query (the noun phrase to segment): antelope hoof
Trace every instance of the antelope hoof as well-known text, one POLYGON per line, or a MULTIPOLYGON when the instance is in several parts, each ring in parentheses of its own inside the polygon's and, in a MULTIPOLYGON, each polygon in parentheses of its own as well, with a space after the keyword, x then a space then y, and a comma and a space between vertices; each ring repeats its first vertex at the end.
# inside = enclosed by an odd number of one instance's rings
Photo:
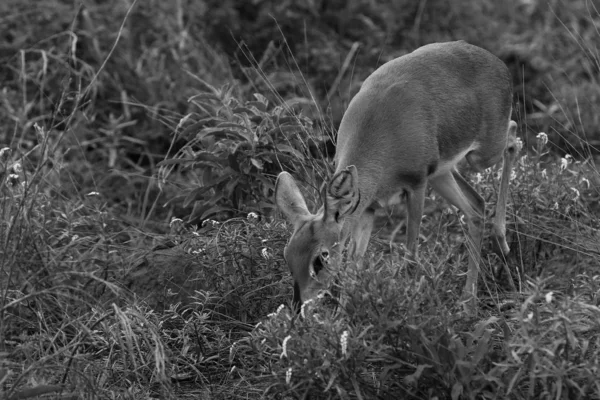
POLYGON ((495 238, 495 242, 497 250, 503 254, 501 255, 507 256, 510 252, 510 248, 508 244, 506 239, 505 228, 500 227, 494 224, 493 227, 493 237, 495 238))
POLYGON ((462 313, 467 316, 476 316, 477 312, 477 298, 471 293, 464 292, 460 299, 458 303, 462 309, 462 313))

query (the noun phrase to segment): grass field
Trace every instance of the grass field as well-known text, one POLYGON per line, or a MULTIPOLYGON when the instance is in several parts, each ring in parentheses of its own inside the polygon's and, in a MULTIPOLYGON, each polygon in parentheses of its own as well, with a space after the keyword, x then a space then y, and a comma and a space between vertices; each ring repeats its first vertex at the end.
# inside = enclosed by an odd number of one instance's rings
MULTIPOLYGON (((600 399, 600 110, 600 15, 597 1, 420 1, 272 2, 121 0, 71 2, 6 0, 0 4, 0 212, 0 399, 52 398, 293 399, 600 399), (348 300, 342 309, 329 297, 306 303, 298 316, 290 310, 292 282, 282 254, 291 230, 272 205, 276 174, 285 169, 299 180, 313 210, 319 207, 319 187, 330 173, 336 130, 343 111, 365 77, 380 64, 429 42, 462 39, 489 49, 507 63, 514 77, 514 114, 522 147, 511 179, 507 227, 511 254, 499 258, 485 230, 477 315, 465 316, 459 301, 468 260, 462 216, 433 194, 428 197, 421 232, 419 265, 413 271, 400 267, 404 254, 402 228, 395 244, 389 245, 389 233, 404 220, 404 207, 380 212, 363 269, 348 262, 337 272, 333 291, 348 300)), ((488 204, 488 218, 496 197, 498 169, 467 176, 488 204)))

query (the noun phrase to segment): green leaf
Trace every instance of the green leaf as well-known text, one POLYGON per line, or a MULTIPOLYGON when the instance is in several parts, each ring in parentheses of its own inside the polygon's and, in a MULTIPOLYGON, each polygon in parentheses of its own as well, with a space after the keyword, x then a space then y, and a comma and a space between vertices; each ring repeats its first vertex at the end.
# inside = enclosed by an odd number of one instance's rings
POLYGON ((242 131, 246 131, 250 129, 249 128, 240 124, 232 122, 222 122, 217 125, 216 128, 233 128, 238 129, 242 131))
POLYGON ((199 100, 206 100, 221 101, 221 97, 216 94, 207 92, 203 92, 205 93, 200 93, 189 98, 187 102, 190 102, 194 100, 198 101, 199 100))
MULTIPOLYGON (((261 104, 268 105, 268 99, 263 95, 259 93, 254 93, 253 95, 261 104)), ((248 103, 252 103, 254 102, 250 102, 248 103)))
POLYGON ((236 154, 229 154, 227 158, 229 167, 236 172, 240 173, 240 166, 236 156, 234 155, 236 154))
POLYGON ((330 378, 327 385, 323 391, 326 392, 333 386, 338 375, 338 371, 336 370, 334 370, 330 376, 330 378))
POLYGON ((296 157, 299 160, 304 160, 304 156, 297 150, 290 146, 285 144, 277 144, 276 147, 278 151, 285 153, 289 153, 296 157))
POLYGON ((157 166, 159 166, 179 164, 194 162, 195 160, 196 159, 188 158, 178 158, 176 159, 171 159, 163 160, 157 163, 157 166))
POLYGON ((199 131, 203 128, 207 126, 209 124, 214 122, 219 121, 219 120, 213 117, 209 117, 209 118, 202 119, 193 123, 192 123, 184 128, 179 134, 180 137, 187 137, 190 133, 199 131))
POLYGON ((251 107, 255 107, 258 111, 263 113, 267 112, 267 105, 264 103, 256 101, 249 101, 251 102, 247 102, 246 104, 251 107))
POLYGON ((241 114, 256 115, 256 112, 252 109, 248 107, 243 106, 239 106, 232 109, 233 113, 238 115, 241 114))
POLYGON ((207 191, 212 187, 208 186, 205 186, 203 187, 199 187, 192 190, 186 197, 183 203, 184 208, 188 207, 190 203, 194 202, 200 195, 207 191))
POLYGON ((317 104, 312 100, 307 98, 299 97, 295 97, 284 101, 286 102, 285 103, 288 107, 292 107, 296 105, 306 105, 314 107, 317 109, 319 108, 317 104))
POLYGON ((225 193, 229 195, 229 194, 233 193, 233 192, 238 185, 239 183, 240 178, 239 176, 235 176, 228 180, 228 181, 225 186, 225 193))
POLYGON ((202 214, 200 219, 203 220, 211 216, 220 212, 226 211, 230 210, 226 207, 218 205, 215 205, 207 210, 202 214))
POLYGON ((260 160, 254 158, 250 158, 251 163, 258 169, 262 171, 264 168, 264 163, 260 160))
POLYGON ((426 368, 431 368, 432 366, 428 364, 422 364, 418 365, 414 373, 411 374, 404 377, 404 380, 406 384, 411 385, 416 385, 422 374, 426 368))
POLYGON ((296 124, 292 125, 283 125, 279 126, 279 129, 284 133, 291 133, 304 132, 305 128, 303 126, 296 124))
POLYGON ((221 140, 227 138, 232 138, 238 140, 245 140, 253 143, 252 132, 251 134, 234 131, 229 129, 225 129, 216 127, 208 127, 210 128, 205 128, 196 135, 200 139, 207 136, 211 136, 221 140))
POLYGON ((459 376, 462 381, 465 381, 470 382, 473 375, 474 365, 471 361, 458 360, 454 365, 459 376))
POLYGON ((451 395, 452 400, 457 400, 463 392, 463 386, 460 382, 456 382, 453 386, 452 388, 451 395))
POLYGON ((479 340, 475 351, 473 357, 473 364, 476 365, 483 359, 483 356, 487 353, 490 337, 491 339, 491 330, 486 330, 483 335, 479 340))
POLYGON ((493 316, 482 322, 477 323, 474 333, 475 338, 477 338, 481 337, 484 332, 484 329, 490 324, 498 322, 499 318, 493 316))

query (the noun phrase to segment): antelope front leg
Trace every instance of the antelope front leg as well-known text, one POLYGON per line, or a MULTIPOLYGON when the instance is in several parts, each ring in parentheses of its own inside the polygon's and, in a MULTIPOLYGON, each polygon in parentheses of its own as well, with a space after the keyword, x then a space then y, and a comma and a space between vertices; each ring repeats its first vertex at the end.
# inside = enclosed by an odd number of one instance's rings
POLYGON ((503 160, 503 166, 498 197, 493 225, 493 234, 497 241, 503 254, 506 255, 511 251, 506 240, 506 208, 508 193, 509 180, 518 151, 517 147, 516 132, 517 125, 515 121, 510 121, 508 131, 507 146, 504 151, 503 160))
POLYGON ((426 186, 425 184, 407 192, 407 233, 406 246, 407 253, 405 256, 405 260, 409 263, 415 263, 418 259, 418 242, 421 222, 423 215, 424 202, 425 196, 426 186))
POLYGON ((484 222, 482 217, 478 215, 470 217, 467 217, 468 234, 467 241, 467 247, 469 254, 469 260, 467 276, 465 286, 463 292, 463 299, 468 302, 467 304, 467 308, 474 308, 477 295, 477 286, 482 239, 484 227, 484 222))

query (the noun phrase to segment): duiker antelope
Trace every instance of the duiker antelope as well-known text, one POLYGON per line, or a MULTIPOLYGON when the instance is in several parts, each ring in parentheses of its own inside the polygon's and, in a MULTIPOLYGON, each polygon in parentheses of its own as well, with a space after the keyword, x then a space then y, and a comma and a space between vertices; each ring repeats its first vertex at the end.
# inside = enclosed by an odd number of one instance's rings
POLYGON ((335 159, 336 171, 324 190, 323 206, 315 215, 310 212, 296 183, 289 173, 283 172, 278 176, 275 193, 276 204, 293 226, 293 233, 283 253, 294 278, 294 304, 298 306, 329 286, 332 268, 337 268, 343 248, 349 238, 348 255, 356 259, 364 255, 372 232, 375 206, 390 204, 405 196, 407 203, 407 236, 406 245, 409 259, 417 259, 418 239, 427 184, 465 215, 469 236, 467 246, 470 258, 463 297, 471 307, 476 298, 479 260, 484 224, 484 200, 457 171, 456 164, 464 158, 478 172, 504 160, 492 231, 505 255, 510 251, 505 236, 506 203, 509 179, 516 154, 516 123, 511 120, 512 87, 510 74, 504 63, 486 50, 462 41, 430 44, 382 65, 365 80, 360 90, 351 101, 342 119, 338 134, 335 159))

